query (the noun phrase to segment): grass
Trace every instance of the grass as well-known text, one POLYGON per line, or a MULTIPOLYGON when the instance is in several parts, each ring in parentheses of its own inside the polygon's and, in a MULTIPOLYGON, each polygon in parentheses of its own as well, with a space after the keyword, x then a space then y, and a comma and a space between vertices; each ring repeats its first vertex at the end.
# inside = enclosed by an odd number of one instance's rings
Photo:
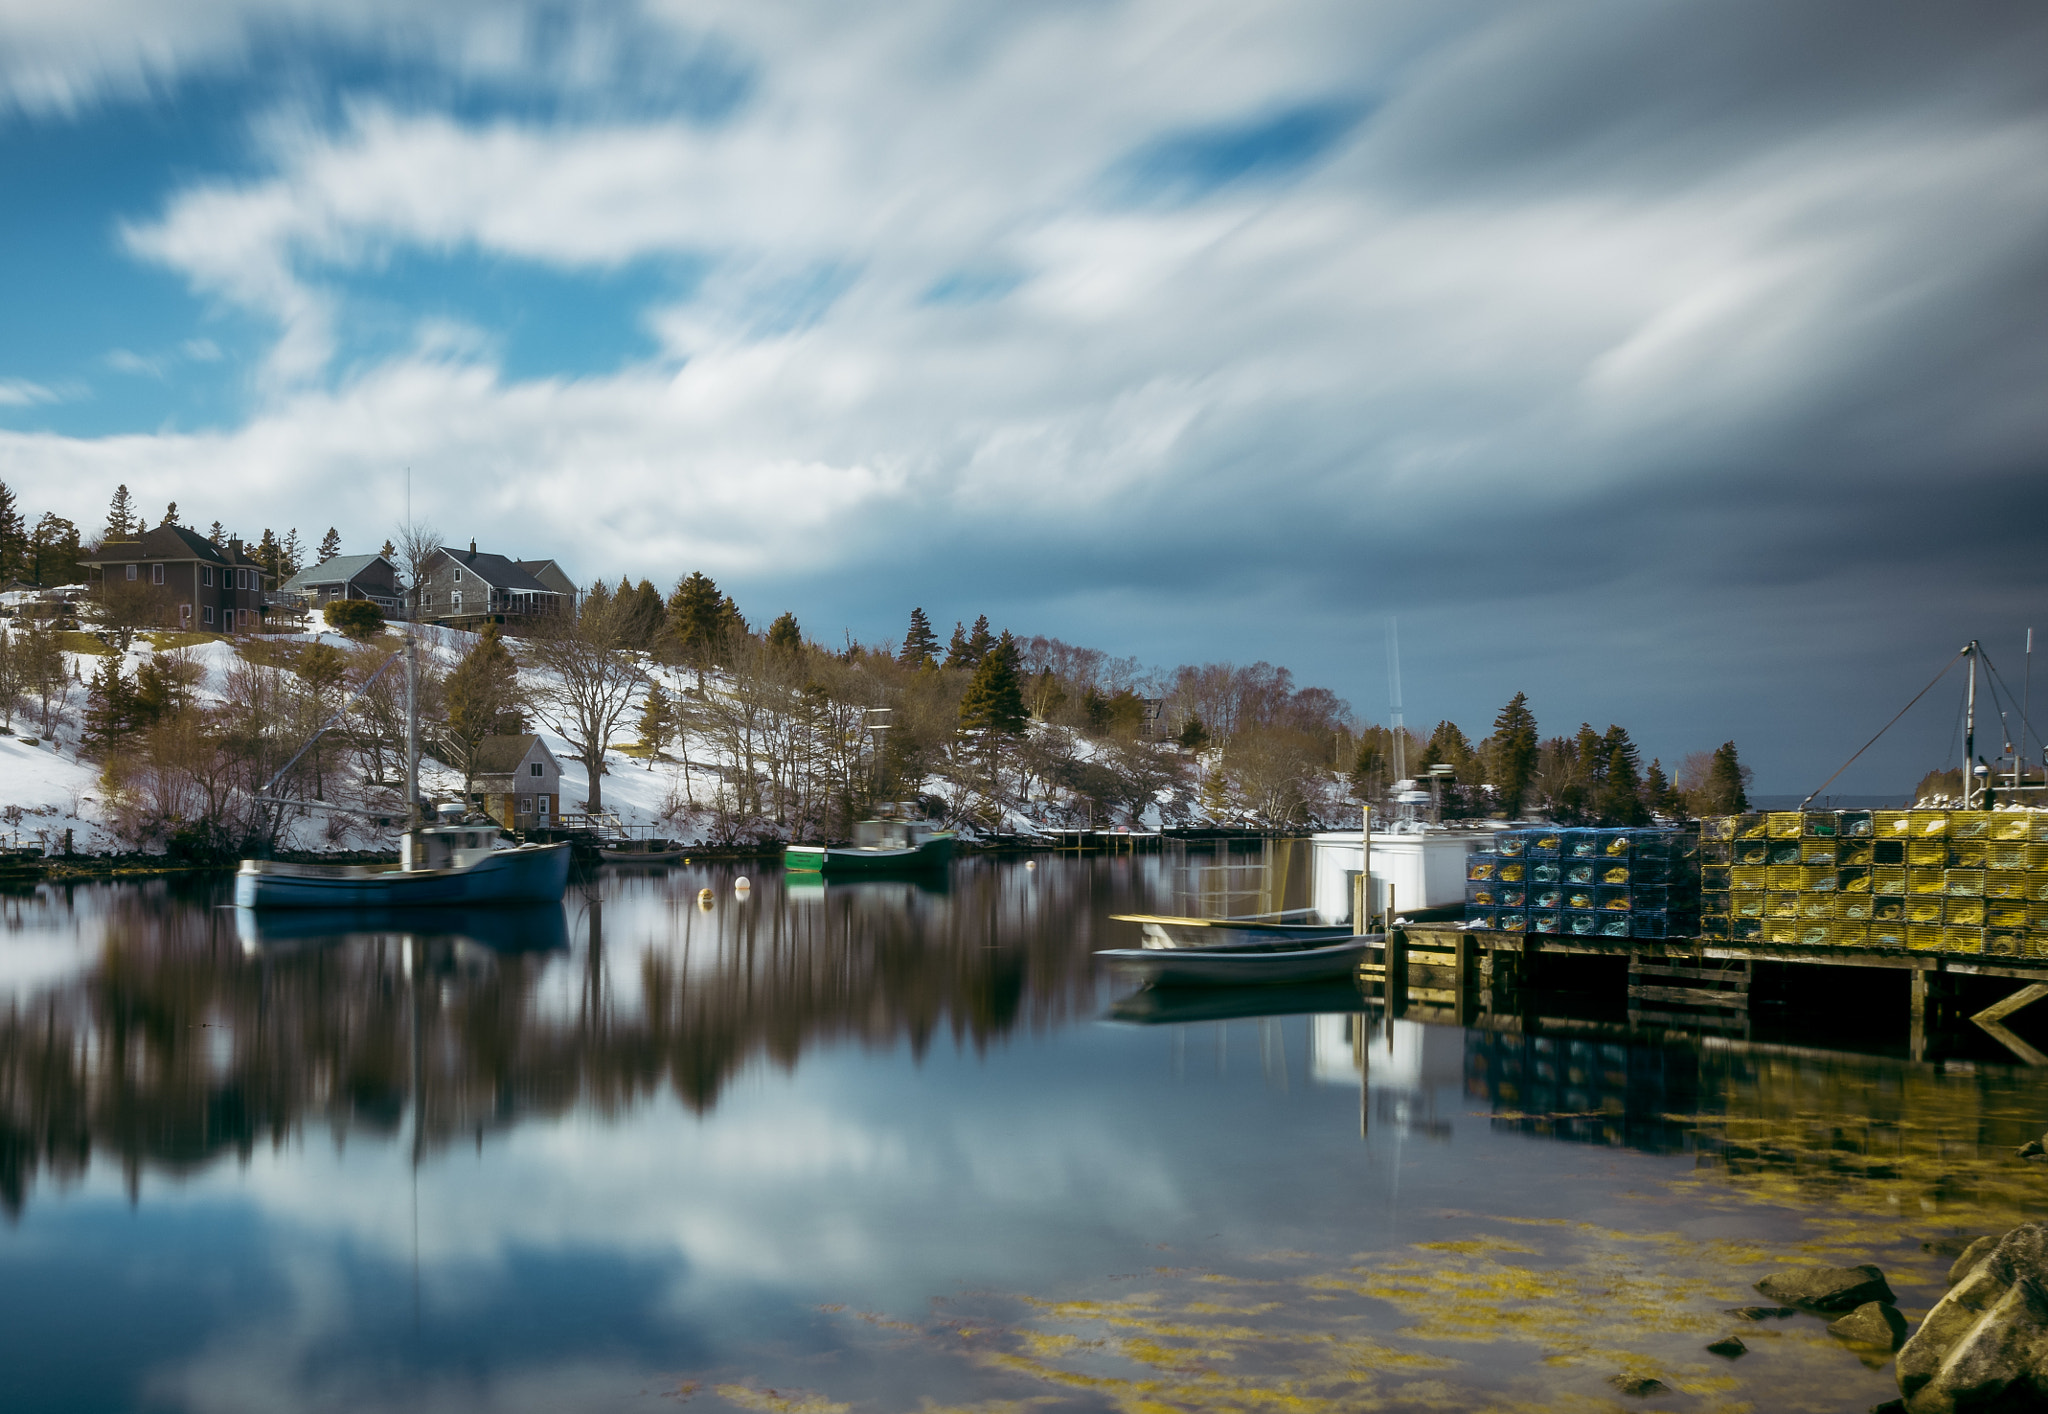
POLYGON ((115 650, 109 645, 102 642, 91 633, 77 630, 68 630, 60 634, 61 645, 65 651, 77 654, 112 656, 115 650))
POLYGON ((161 652, 182 648, 199 646, 214 642, 226 641, 225 635, 200 631, 167 631, 143 633, 139 636, 161 652))

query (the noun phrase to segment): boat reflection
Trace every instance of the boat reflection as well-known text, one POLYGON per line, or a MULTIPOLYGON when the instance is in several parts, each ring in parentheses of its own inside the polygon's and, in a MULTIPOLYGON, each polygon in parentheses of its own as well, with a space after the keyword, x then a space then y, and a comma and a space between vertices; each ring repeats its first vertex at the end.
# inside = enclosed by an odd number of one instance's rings
POLYGON ((334 946, 404 937, 465 943, 499 953, 543 953, 568 951, 570 944, 569 926, 564 904, 549 903, 445 908, 393 908, 341 910, 266 910, 238 907, 233 910, 236 934, 244 952, 250 955, 294 949, 334 946))
POLYGON ((1111 1019, 1145 1025, 1178 1024, 1278 1016, 1361 1013, 1369 1008, 1368 1000, 1355 985, 1345 981, 1287 986, 1265 986, 1236 988, 1142 988, 1114 1002, 1107 1013, 1111 1019))

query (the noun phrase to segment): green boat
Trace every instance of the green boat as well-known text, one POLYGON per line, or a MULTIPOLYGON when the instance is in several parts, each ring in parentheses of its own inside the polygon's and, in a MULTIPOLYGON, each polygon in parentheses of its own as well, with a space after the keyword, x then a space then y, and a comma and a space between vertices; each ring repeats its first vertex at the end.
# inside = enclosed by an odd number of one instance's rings
POLYGON ((945 867, 951 859, 956 837, 954 832, 940 828, 932 821, 892 815, 857 823, 852 845, 789 844, 785 854, 785 870, 834 874, 896 873, 945 867))

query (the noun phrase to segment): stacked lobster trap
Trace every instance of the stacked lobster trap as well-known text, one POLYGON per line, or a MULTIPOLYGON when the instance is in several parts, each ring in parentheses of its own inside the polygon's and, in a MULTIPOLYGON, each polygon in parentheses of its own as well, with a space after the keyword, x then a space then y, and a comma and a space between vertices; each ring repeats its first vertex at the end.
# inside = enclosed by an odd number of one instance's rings
POLYGON ((1694 935, 1700 926, 1700 836, 1690 828, 1546 828, 1507 829, 1495 835, 1492 849, 1468 857, 1465 914, 1467 926, 1509 932, 1590 937, 1659 939, 1694 935))
POLYGON ((2048 811, 1899 810, 1895 811, 1773 812, 1714 818, 1703 822, 1701 849, 1701 936, 1707 939, 1814 945, 1863 946, 2011 956, 2048 956, 2048 811))

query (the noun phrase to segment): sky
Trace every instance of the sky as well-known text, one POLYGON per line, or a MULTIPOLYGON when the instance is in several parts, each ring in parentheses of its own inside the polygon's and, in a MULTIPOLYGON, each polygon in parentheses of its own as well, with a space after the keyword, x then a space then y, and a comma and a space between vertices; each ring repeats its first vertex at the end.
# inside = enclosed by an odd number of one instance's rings
MULTIPOLYGON (((377 548, 410 511, 458 544, 561 561, 579 581, 711 573, 757 623, 790 609, 818 640, 899 638, 910 610, 1064 638, 1155 663, 1271 660, 1389 719, 1388 626, 1397 621, 1408 724, 1454 718, 1476 738, 1517 690, 1549 733, 1618 721, 1665 763, 1734 738, 1763 792, 1812 790, 1973 637, 2017 691, 2046 568, 2036 518, 2048 481, 2048 11, 2020 4, 1513 3, 1044 0, 1030 4, 622 3, 0 0, 0 474, 25 505, 98 530, 117 482, 155 519, 174 500, 185 523, 377 548)), ((1829 790, 1896 792, 1955 756, 1955 675, 1829 790)))

